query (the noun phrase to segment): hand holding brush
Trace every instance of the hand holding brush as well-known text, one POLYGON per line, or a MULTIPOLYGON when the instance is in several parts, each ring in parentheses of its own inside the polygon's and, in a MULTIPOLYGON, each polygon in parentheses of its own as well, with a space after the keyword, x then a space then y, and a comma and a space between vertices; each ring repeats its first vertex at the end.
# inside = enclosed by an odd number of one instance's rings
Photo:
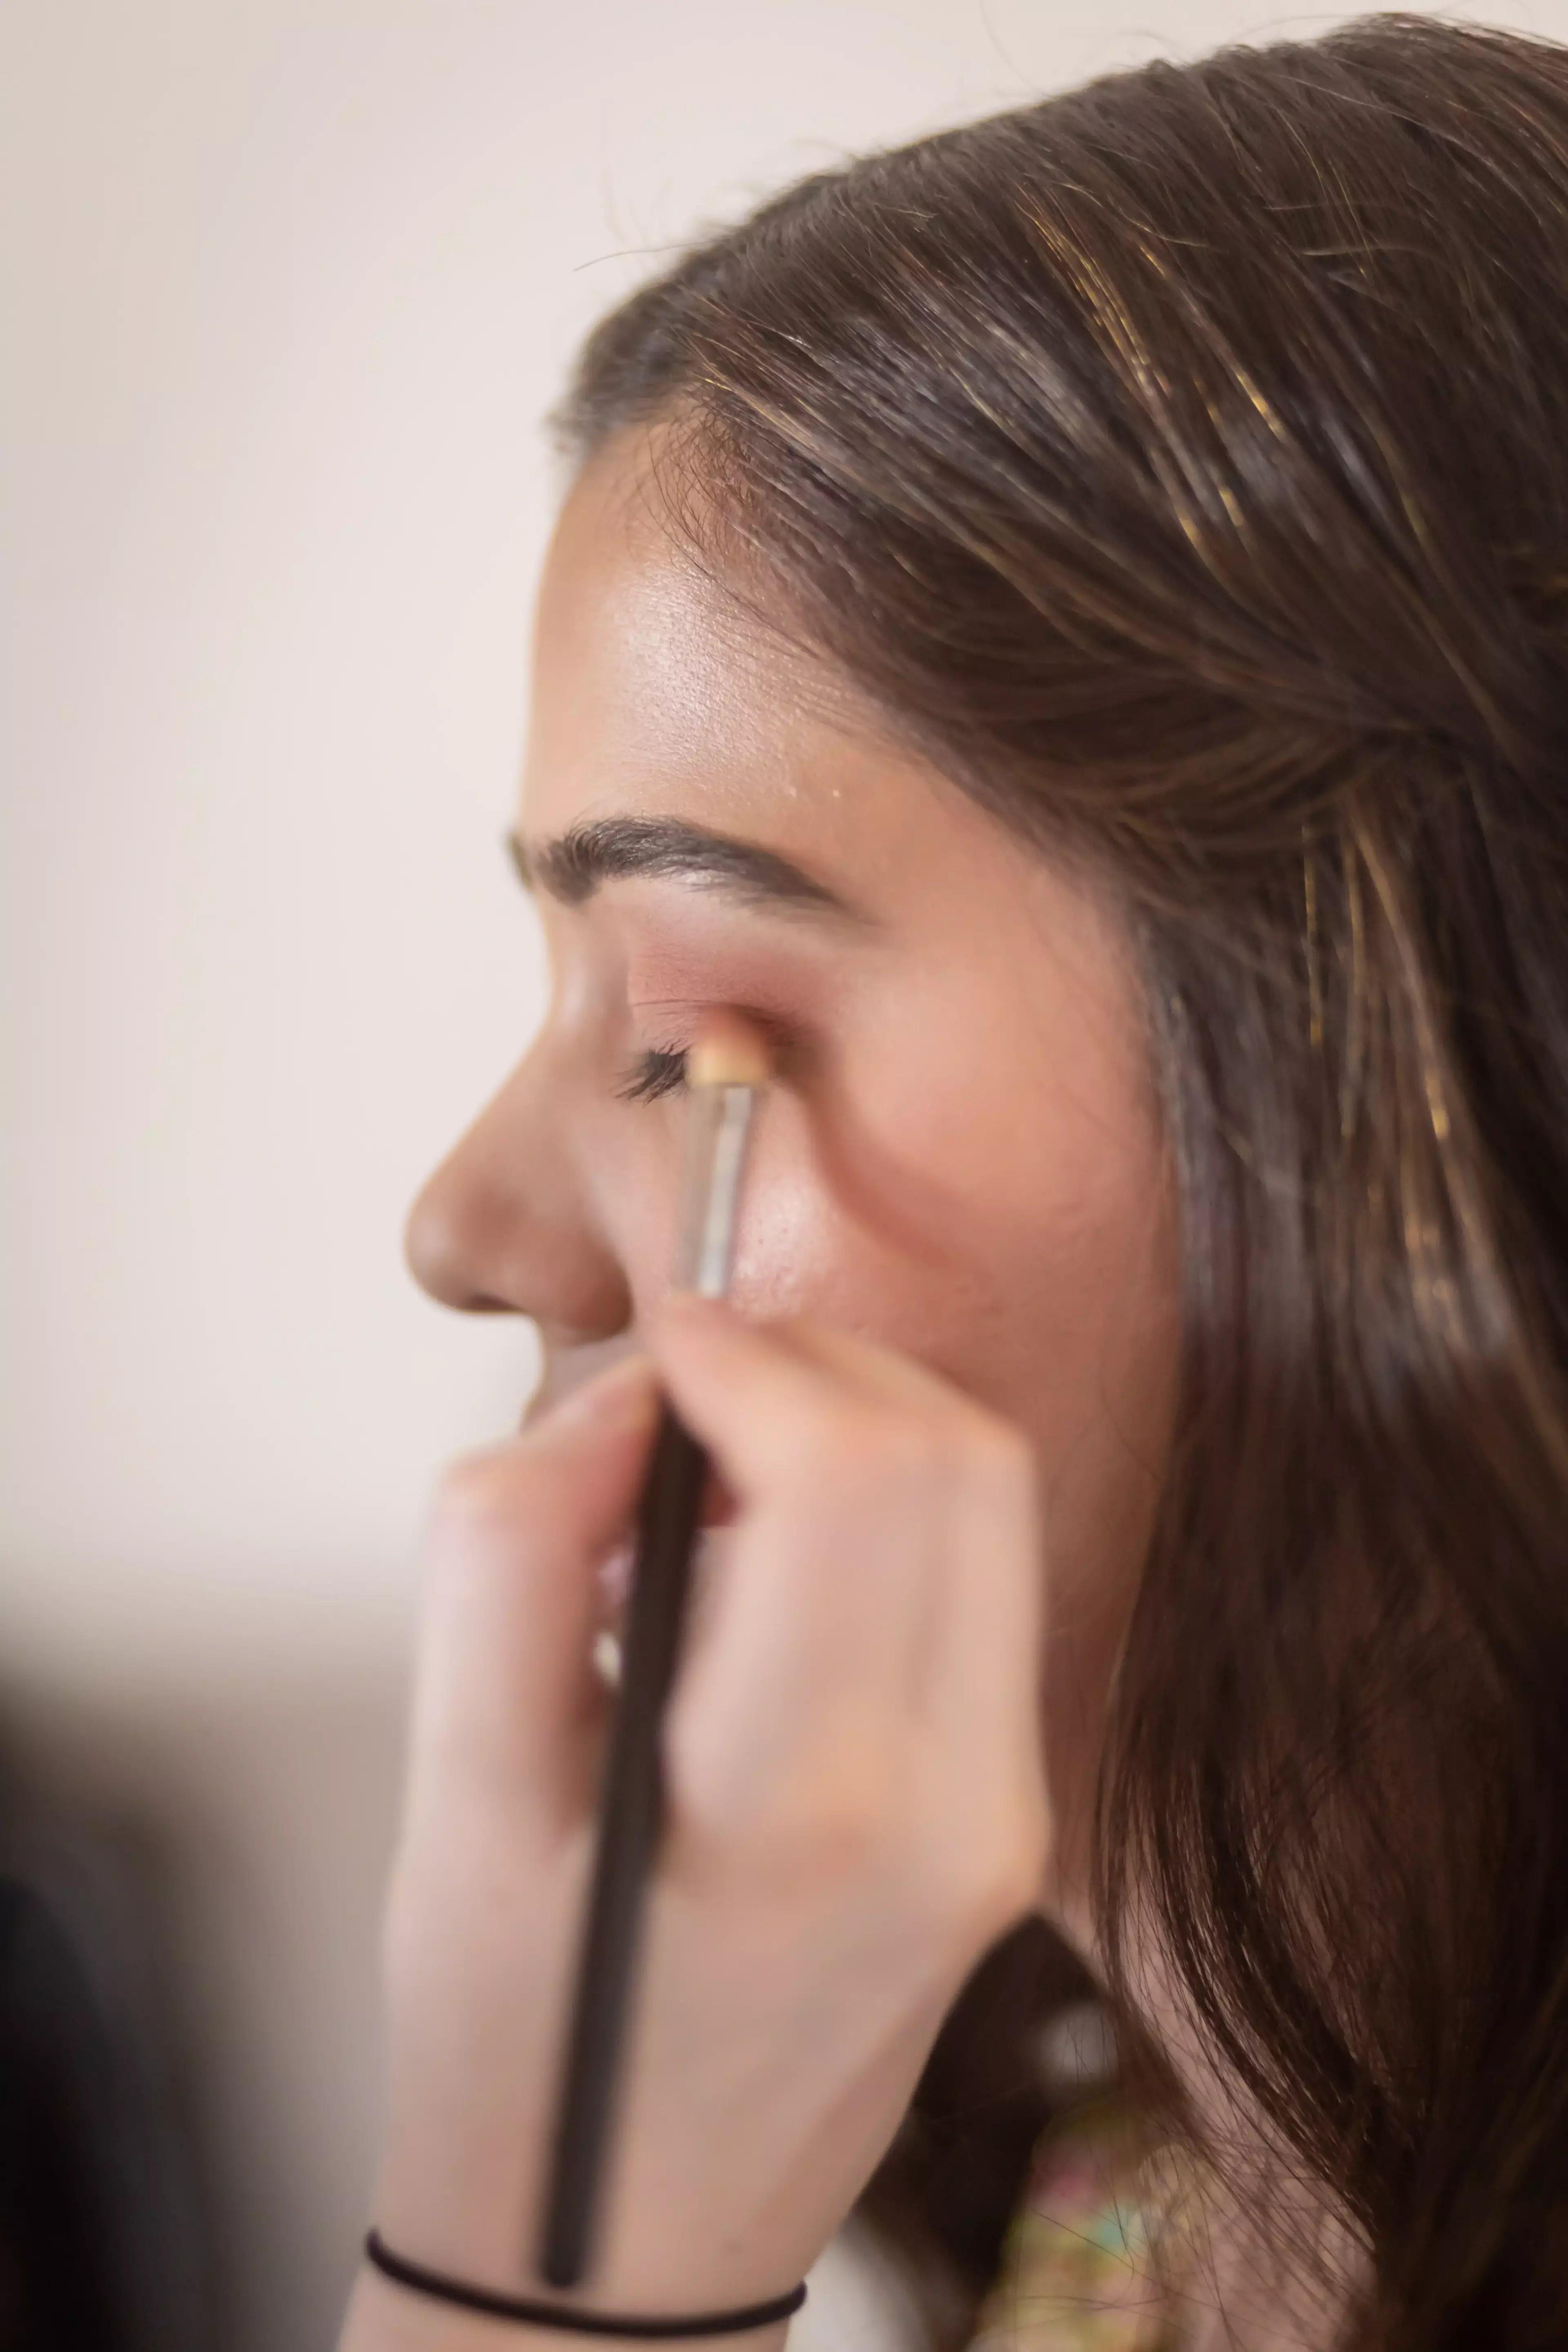
MULTIPOLYGON (((649 1318, 646 1358, 577 1390, 520 1438, 458 1465, 444 1486, 431 1531, 409 1779, 388 1919, 389 2105, 374 2211, 380 2243, 429 2288, 366 2270, 357 2288, 342 2352, 478 2352, 500 2337, 445 2290, 470 2290, 469 2309, 549 2309, 503 2339, 561 2342, 561 2326, 700 2336, 694 2316, 779 2304, 840 2226, 898 2126, 945 2011, 975 1962, 1038 1899, 1049 1856, 1038 1706, 1044 1580, 1032 1459, 1026 1440, 908 1358, 811 1323, 748 1326, 724 1303, 685 1295, 649 1318), (538 2271, 584 2015, 584 1954, 618 1714, 592 1667, 599 1562, 640 1518, 648 1567, 650 1475, 662 1397, 720 1472, 736 1509, 696 1642, 668 1662, 656 1795, 636 1843, 641 1927, 622 1941, 620 2030, 595 2045, 608 2058, 582 2284, 554 2288, 538 2271)), ((783 2343, 782 2317, 741 2337, 761 2352, 783 2343)), ((628 1622, 624 1695, 637 1636, 628 1622)))

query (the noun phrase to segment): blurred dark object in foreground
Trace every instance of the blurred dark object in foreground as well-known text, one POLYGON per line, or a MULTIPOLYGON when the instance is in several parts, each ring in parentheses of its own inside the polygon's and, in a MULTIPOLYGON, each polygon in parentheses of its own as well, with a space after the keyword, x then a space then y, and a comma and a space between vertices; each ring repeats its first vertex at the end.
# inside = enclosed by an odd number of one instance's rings
POLYGON ((931 2352, 956 2352, 968 2342, 983 2302, 994 2281, 1039 2136, 1081 2097, 1098 2092, 1117 2068, 1113 2035, 1095 1983, 1080 1960, 1044 1917, 1031 1914, 984 1955, 947 2014, 899 2132, 855 2209, 917 2293, 931 2352))
POLYGON ((113 1874, 100 1857, 70 1844, 29 1844, 24 1853, 0 1857, 0 2352, 206 2352, 195 2238, 184 2173, 139 1996, 135 1948, 113 1874))

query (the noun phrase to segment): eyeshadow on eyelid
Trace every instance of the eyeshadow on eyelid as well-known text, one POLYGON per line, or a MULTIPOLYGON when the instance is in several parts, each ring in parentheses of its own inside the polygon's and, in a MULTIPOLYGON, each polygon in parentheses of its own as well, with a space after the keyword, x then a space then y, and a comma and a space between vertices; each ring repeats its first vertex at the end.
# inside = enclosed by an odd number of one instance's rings
POLYGON ((750 1002, 756 992, 752 991, 730 992, 708 989, 685 991, 668 994, 648 995, 627 992, 628 1008, 633 1011, 703 1011, 731 1004, 738 1009, 750 1002))
POLYGON ((824 991, 844 971, 845 955, 824 956, 803 942, 794 947, 752 937, 708 940, 651 936, 628 927, 621 949, 634 985, 646 995, 724 1003, 759 995, 782 1002, 824 991))
POLYGON ((632 938, 625 949, 625 1001, 629 1013, 656 1022, 677 1021, 715 1007, 730 1007, 786 1028, 822 1023, 843 1002, 846 976, 843 958, 768 951, 758 943, 708 947, 643 942, 632 938))

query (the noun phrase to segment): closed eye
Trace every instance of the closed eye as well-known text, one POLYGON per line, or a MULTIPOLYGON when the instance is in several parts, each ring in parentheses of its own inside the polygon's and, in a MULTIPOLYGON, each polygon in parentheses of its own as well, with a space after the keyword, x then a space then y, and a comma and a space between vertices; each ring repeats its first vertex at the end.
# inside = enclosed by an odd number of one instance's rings
POLYGON ((650 1049, 639 1054, 616 1090, 621 1099, 630 1102, 648 1102, 681 1089, 685 1081, 685 1053, 650 1049))

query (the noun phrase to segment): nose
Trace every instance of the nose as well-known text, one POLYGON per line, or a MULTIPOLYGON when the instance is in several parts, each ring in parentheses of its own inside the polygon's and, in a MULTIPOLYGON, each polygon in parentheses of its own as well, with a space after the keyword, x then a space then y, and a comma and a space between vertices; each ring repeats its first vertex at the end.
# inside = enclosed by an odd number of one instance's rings
POLYGON ((544 1329, 580 1345, 612 1338, 626 1328, 633 1311, 627 1277, 599 1223, 577 1162, 569 1107, 551 1085, 547 1061, 535 1055, 521 1065, 426 1182, 409 1213, 405 1237, 405 1260, 420 1286, 436 1300, 463 1312, 526 1314, 544 1329))

